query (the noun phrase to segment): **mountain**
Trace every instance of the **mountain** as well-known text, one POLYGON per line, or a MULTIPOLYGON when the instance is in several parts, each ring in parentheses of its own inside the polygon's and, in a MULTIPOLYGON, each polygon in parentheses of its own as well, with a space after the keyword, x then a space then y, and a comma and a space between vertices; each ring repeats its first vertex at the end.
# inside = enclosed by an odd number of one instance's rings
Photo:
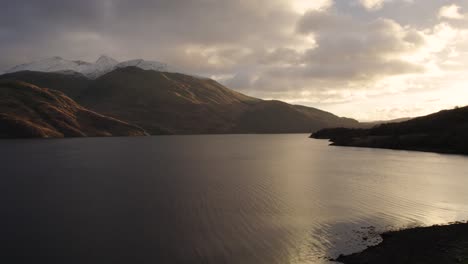
POLYGON ((169 66, 167 64, 155 61, 147 61, 140 59, 134 59, 136 60, 131 60, 119 63, 116 67, 117 68, 136 67, 145 70, 150 70, 164 72, 170 72, 178 73, 182 72, 176 69, 169 66))
POLYGON ((233 91, 210 79, 202 79, 195 77, 176 73, 158 72, 131 67, 117 69, 95 80, 90 87, 81 94, 77 100, 90 108, 131 122, 141 126, 151 133, 156 134, 161 128, 173 134, 191 134, 224 133, 231 132, 236 116, 247 109, 248 105, 258 100, 233 91))
POLYGON ((89 64, 87 67, 80 71, 78 71, 87 77, 93 79, 97 78, 113 70, 119 63, 118 61, 114 59, 107 56, 102 56, 93 64, 89 64))
POLYGON ((309 133, 322 128, 339 126, 356 127, 360 124, 354 119, 341 118, 330 113, 309 107, 293 105, 282 102, 257 99, 234 91, 225 87, 214 80, 177 73, 143 69, 132 65, 131 67, 117 67, 113 70, 95 79, 91 79, 79 73, 71 74, 23 71, 2 75, 0 79, 18 80, 31 83, 38 86, 58 90, 70 95, 73 99, 83 106, 103 114, 138 125, 143 128, 151 134, 203 134, 226 133, 309 133))
POLYGON ((66 74, 58 72, 53 72, 49 73, 47 72, 25 71, 19 71, 21 72, 8 73, 0 76, 0 80, 15 80, 22 81, 28 83, 33 84, 40 87, 45 87, 60 91, 72 98, 76 100, 76 99, 83 91, 89 87, 92 82, 93 81, 89 79, 82 74, 75 72, 72 74, 66 74))
POLYGON ((344 126, 358 123, 354 120, 340 118, 334 115, 314 108, 292 105, 277 101, 267 101, 247 96, 229 89, 213 80, 194 77, 176 73, 170 73, 146 71, 133 67, 129 67, 116 70, 97 79, 90 88, 83 92, 78 98, 79 102, 97 111, 121 118, 141 126, 154 134, 152 124, 158 124, 158 127, 175 134, 249 133, 306 133, 320 128, 333 126, 338 124, 344 126))
POLYGON ((293 105, 283 102, 274 100, 266 101, 262 100, 252 104, 246 111, 242 113, 236 121, 236 125, 233 130, 240 133, 246 132, 251 133, 303 133, 309 131, 315 131, 327 127, 332 127, 336 125, 350 127, 356 127, 360 125, 356 120, 338 117, 330 113, 314 108, 297 105, 293 105))
POLYGON ((93 64, 87 62, 79 61, 72 61, 66 60, 60 57, 56 56, 57 57, 53 57, 44 59, 25 64, 18 65, 6 71, 5 73, 10 73, 24 71, 52 72, 67 72, 65 71, 81 72, 85 70, 89 67, 93 65, 93 64))
POLYGON ((397 149, 412 150, 429 151, 445 153, 451 153, 468 154, 468 106, 444 111, 398 123, 391 123, 379 125, 369 129, 352 129, 342 128, 324 129, 315 133, 310 137, 321 139, 329 139, 333 142, 332 145, 397 149))
POLYGON ((360 128, 371 128, 378 125, 389 123, 397 123, 407 121, 413 119, 410 117, 402 117, 404 118, 400 118, 388 120, 383 120, 367 122, 363 122, 359 123, 361 124, 360 128))
POLYGON ((69 74, 73 75, 79 73, 90 79, 95 79, 118 68, 123 68, 131 66, 137 67, 146 70, 150 70, 168 72, 182 72, 167 65, 167 64, 155 61, 149 61, 138 59, 120 62, 110 57, 103 55, 97 59, 95 63, 91 63, 77 60, 73 61, 64 59, 58 56, 44 59, 29 63, 16 66, 6 71, 5 73, 12 73, 25 71, 46 72, 69 74))
POLYGON ((142 136, 147 134, 143 129, 113 118, 107 117, 87 109, 79 105, 74 101, 59 91, 41 88, 27 83, 16 81, 0 81, 0 137, 39 137, 43 138, 56 137, 74 137, 97 136, 142 136))

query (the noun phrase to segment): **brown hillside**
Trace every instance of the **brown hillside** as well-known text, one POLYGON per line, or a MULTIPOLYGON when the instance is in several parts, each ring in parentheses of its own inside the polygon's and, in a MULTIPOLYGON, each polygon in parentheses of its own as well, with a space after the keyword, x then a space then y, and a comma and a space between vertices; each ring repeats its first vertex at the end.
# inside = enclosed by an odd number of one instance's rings
POLYGON ((139 136, 146 135, 145 131, 140 128, 121 121, 116 119, 104 116, 89 110, 79 105, 61 92, 53 90, 40 88, 27 83, 15 81, 0 81, 0 137, 40 137, 44 138, 53 137, 73 137, 96 136, 139 136))
POLYGON ((196 77, 182 74, 144 70, 134 67, 117 69, 102 76, 95 80, 90 80, 78 74, 57 76, 57 73, 19 72, 0 76, 0 79, 20 80, 32 83, 39 86, 60 90, 66 94, 73 94, 72 98, 81 105, 103 114, 138 125, 153 135, 165 133, 180 134, 269 133, 306 133, 315 131, 322 128, 339 126, 350 127, 356 127, 360 124, 355 120, 340 117, 315 108, 288 104, 283 102, 263 100, 247 96, 232 90, 211 79, 196 77))

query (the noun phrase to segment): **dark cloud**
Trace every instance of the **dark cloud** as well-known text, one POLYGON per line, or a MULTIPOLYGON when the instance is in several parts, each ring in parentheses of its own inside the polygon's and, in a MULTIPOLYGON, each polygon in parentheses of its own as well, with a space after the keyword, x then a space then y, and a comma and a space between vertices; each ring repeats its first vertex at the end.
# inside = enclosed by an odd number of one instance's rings
MULTIPOLYGON (((133 1, 128 0, 74 1, 52 1, 19 0, 9 1, 0 16, 0 45, 2 60, 0 67, 7 67, 9 63, 22 60, 18 55, 26 52, 30 57, 37 58, 59 53, 65 57, 79 56, 89 58, 105 53, 123 58, 145 57, 151 59, 168 59, 165 54, 179 52, 190 46, 212 47, 211 46, 235 45, 260 46, 264 43, 279 43, 287 40, 287 36, 279 32, 294 21, 294 14, 286 8, 286 4, 282 1, 254 0, 256 1, 204 0, 196 1, 168 0, 151 1, 147 0, 133 1), (73 46, 81 44, 81 40, 87 43, 88 55, 82 54, 81 49, 73 46), (45 48, 51 44, 54 50, 45 48)), ((222 52, 227 50, 223 47, 222 52)))

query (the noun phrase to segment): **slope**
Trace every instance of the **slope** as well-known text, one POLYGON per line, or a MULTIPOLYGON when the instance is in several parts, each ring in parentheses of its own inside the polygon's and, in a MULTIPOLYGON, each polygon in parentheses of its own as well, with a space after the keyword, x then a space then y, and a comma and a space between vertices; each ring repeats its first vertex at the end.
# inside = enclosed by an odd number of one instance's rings
POLYGON ((27 81, 40 86, 59 90, 69 94, 73 94, 72 98, 82 105, 99 112, 140 126, 152 134, 159 134, 161 130, 176 134, 248 133, 308 133, 322 128, 339 126, 354 127, 360 125, 356 120, 338 117, 330 113, 309 107, 293 105, 278 101, 268 101, 247 96, 227 88, 213 80, 176 73, 163 72, 132 67, 116 69, 94 80, 88 80, 82 76, 76 75, 63 75, 59 78, 51 73, 19 72, 0 76, 0 78, 27 81), (55 80, 69 80, 63 82, 55 80), (40 78, 35 75, 44 76, 40 78))
POLYGON ((62 93, 58 91, 48 89, 44 89, 27 83, 14 81, 0 81, 0 137, 73 137, 96 136, 141 136, 146 135, 145 131, 140 128, 118 120, 104 116, 84 108, 62 93))
POLYGON ((412 119, 408 121, 397 123, 382 124, 369 129, 349 129, 343 128, 325 129, 312 134, 312 138, 330 139, 334 145, 398 149, 429 151, 448 153, 455 153, 468 154, 468 106, 463 107, 450 110, 445 110, 429 115, 412 119))

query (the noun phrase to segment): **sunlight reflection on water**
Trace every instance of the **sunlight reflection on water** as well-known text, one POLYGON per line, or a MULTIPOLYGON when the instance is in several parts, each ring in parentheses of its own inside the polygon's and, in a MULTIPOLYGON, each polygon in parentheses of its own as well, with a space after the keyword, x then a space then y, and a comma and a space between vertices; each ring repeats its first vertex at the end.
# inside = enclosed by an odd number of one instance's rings
POLYGON ((222 135, 216 136, 174 136, 168 137, 0 141, 2 207, 8 217, 3 220, 2 227, 9 230, 2 239, 10 241, 11 252, 45 258, 50 257, 50 252, 59 252, 63 260, 88 261, 99 259, 100 263, 141 263, 169 261, 175 263, 327 263, 326 258, 363 249, 367 244, 379 242, 378 232, 416 225, 429 225, 468 219, 468 158, 463 156, 390 150, 330 147, 326 141, 308 139, 306 135, 222 135), (41 244, 24 243, 32 237, 41 244))

